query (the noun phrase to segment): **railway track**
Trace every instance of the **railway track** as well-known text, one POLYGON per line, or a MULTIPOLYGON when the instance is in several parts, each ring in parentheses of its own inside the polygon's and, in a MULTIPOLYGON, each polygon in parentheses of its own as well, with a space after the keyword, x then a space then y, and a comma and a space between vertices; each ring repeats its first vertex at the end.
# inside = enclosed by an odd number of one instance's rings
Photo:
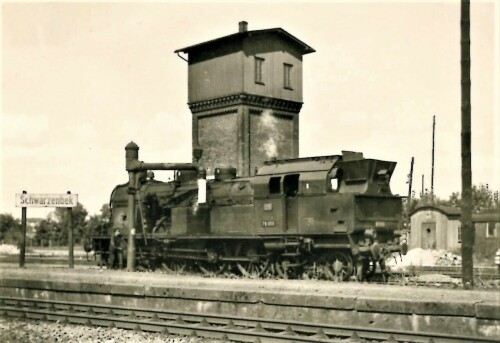
POLYGON ((390 343, 401 342, 492 342, 488 339, 479 337, 462 337, 454 335, 435 333, 418 333, 409 331, 351 326, 345 326, 322 323, 304 323, 293 321, 212 314, 204 314, 171 310, 155 310, 143 308, 131 308, 122 306, 72 302, 4 297, 0 297, 0 315, 19 318, 98 326, 111 328, 115 327, 120 328, 194 337, 202 337, 240 342, 317 342, 328 343, 345 342, 386 342, 390 343))

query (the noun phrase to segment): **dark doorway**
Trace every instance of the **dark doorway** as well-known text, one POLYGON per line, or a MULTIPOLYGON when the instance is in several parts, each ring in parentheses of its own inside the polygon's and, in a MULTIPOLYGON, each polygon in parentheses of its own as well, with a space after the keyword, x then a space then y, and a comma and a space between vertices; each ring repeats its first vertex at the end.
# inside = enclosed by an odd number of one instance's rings
POLYGON ((293 174, 284 176, 283 182, 285 206, 285 231, 288 233, 298 233, 298 200, 297 196, 299 192, 299 178, 300 174, 293 174))

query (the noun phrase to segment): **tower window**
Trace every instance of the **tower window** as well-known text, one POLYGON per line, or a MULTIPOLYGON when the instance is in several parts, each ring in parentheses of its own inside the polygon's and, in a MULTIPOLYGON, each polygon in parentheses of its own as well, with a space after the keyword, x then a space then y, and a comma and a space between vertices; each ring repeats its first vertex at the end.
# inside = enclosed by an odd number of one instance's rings
POLYGON ((255 83, 264 85, 263 84, 263 65, 265 60, 264 58, 256 57, 255 58, 255 83))
POLYGON ((290 64, 284 63, 283 66, 284 66, 283 70, 284 72, 284 88, 292 90, 293 89, 291 83, 291 70, 293 66, 290 64))

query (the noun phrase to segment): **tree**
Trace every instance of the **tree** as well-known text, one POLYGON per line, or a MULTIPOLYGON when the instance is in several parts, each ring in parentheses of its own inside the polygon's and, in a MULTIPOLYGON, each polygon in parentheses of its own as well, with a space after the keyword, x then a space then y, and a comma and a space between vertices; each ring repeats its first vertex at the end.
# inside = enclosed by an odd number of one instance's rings
MULTIPOLYGON (((500 205, 499 192, 490 190, 488 184, 485 185, 481 184, 478 186, 472 186, 472 199, 473 213, 477 213, 486 210, 500 210, 500 205)), ((414 198, 410 199, 409 213, 411 213, 417 208, 429 205, 440 205, 457 207, 461 207, 461 196, 460 192, 454 192, 449 196, 448 200, 442 200, 428 193, 424 193, 418 199, 414 198)))
POLYGON ((21 224, 19 219, 15 218, 10 214, 4 213, 6 214, 0 214, 0 243, 7 243, 16 244, 20 241, 21 233, 21 224))
POLYGON ((448 205, 448 201, 443 200, 434 195, 427 192, 425 193, 420 195, 420 198, 414 198, 410 199, 410 204, 409 208, 408 213, 412 213, 415 210, 420 207, 432 205, 438 206, 441 205, 448 205))
POLYGON ((108 203, 106 203, 102 205, 100 210, 101 214, 100 215, 100 219, 104 222, 109 222, 111 215, 111 210, 108 203))
POLYGON ((55 239, 57 235, 58 228, 57 227, 57 223, 50 218, 46 219, 39 222, 36 227, 35 241, 37 241, 40 246, 45 246, 49 245, 50 246, 55 243, 55 239))
POLYGON ((98 232, 106 231, 107 228, 110 221, 111 211, 109 206, 107 203, 102 205, 100 212, 100 214, 90 216, 86 223, 86 228, 85 239, 88 240, 90 236, 98 232))
MULTIPOLYGON (((500 210, 500 200, 498 195, 498 191, 495 192, 490 189, 488 184, 485 185, 481 184, 478 186, 474 185, 472 188, 472 212, 476 213, 487 210, 500 210)), ((462 200, 460 192, 455 192, 451 194, 447 204, 451 206, 461 207, 462 200)))
POLYGON ((86 222, 87 232, 88 232, 94 228, 108 224, 110 220, 110 216, 111 212, 108 204, 103 204, 100 211, 101 213, 97 215, 93 215, 89 217, 88 221, 86 222))
MULTIPOLYGON (((68 244, 68 212, 67 208, 57 208, 49 215, 49 219, 52 215, 55 219, 56 224, 55 227, 55 239, 58 245, 64 245, 68 244)), ((87 211, 81 203, 78 203, 77 206, 72 208, 72 219, 73 231, 75 239, 75 243, 79 243, 82 241, 85 231, 86 224, 86 220, 88 213, 87 211)))

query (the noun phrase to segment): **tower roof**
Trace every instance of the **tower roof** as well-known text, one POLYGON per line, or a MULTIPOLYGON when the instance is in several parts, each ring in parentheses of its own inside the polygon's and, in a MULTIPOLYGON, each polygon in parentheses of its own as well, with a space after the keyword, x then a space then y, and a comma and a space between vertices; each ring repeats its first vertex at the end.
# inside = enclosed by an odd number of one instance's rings
POLYGON ((211 40, 179 49, 175 50, 174 53, 180 53, 178 52, 189 53, 198 50, 206 49, 212 45, 237 41, 242 40, 248 37, 253 36, 267 34, 275 34, 290 42, 295 45, 299 48, 302 55, 315 52, 315 50, 297 38, 281 28, 273 28, 269 29, 238 32, 233 34, 211 40))

